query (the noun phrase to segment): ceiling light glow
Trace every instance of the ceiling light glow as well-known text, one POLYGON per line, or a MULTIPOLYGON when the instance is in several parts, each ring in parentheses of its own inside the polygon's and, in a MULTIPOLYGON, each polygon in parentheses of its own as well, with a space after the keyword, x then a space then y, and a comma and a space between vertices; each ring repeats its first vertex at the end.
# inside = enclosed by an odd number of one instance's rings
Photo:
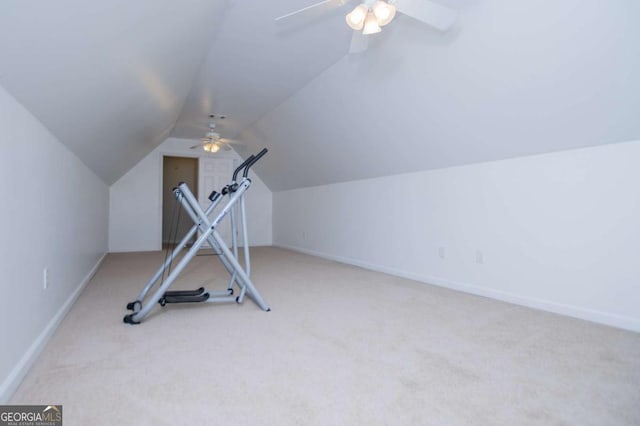
POLYGON ((381 31, 381 27, 386 25, 392 21, 396 13, 396 7, 382 0, 375 1, 365 0, 366 1, 355 7, 350 13, 346 15, 346 22, 353 30, 360 31, 365 35, 377 33, 381 31))

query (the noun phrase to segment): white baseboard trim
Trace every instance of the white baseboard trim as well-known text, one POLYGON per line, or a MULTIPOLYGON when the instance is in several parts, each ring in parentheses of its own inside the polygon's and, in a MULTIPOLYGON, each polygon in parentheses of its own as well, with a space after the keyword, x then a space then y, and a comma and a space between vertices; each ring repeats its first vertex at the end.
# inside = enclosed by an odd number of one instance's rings
POLYGON ((82 291, 94 275, 108 253, 104 253, 63 305, 38 336, 25 353, 0 386, 0 404, 7 404, 10 399, 17 389, 33 364, 40 354, 82 291))
POLYGON ((109 249, 109 253, 136 253, 151 252, 155 252, 162 251, 162 248, 155 248, 143 247, 142 248, 138 248, 116 249, 109 249))
MULTIPOLYGON (((108 253, 133 253, 152 252, 163 251, 163 248, 154 248, 146 247, 148 248, 141 247, 143 248, 124 248, 110 249, 108 253)), ((252 242, 250 243, 250 247, 271 247, 273 243, 269 242, 259 241, 254 243, 252 242)), ((202 247, 202 249, 210 249, 209 244, 205 242, 202 247)), ((239 242, 239 247, 244 247, 244 245, 239 242)))
POLYGON ((274 242, 273 246, 359 267, 425 283, 511 303, 597 323, 640 333, 640 319, 593 310, 572 305, 568 305, 546 300, 520 296, 516 294, 505 292, 468 283, 461 283, 433 276, 427 276, 371 263, 355 259, 334 255, 299 247, 274 242))

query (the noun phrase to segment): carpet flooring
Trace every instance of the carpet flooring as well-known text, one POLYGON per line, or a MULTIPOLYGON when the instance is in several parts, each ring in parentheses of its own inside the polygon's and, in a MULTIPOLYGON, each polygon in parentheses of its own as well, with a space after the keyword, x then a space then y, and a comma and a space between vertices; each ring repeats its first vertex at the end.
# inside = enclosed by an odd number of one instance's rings
MULTIPOLYGON (((132 301, 164 258, 161 252, 110 254, 72 308, 10 402, 15 404, 64 404, 64 425, 583 425, 640 425, 640 334, 625 331, 424 284, 276 248, 262 247, 252 250, 252 278, 273 311, 264 313, 249 298, 242 304, 208 304, 159 306, 139 325, 122 324, 126 303, 132 301)), ((196 257, 175 287, 226 289, 227 275, 214 256, 196 257)))

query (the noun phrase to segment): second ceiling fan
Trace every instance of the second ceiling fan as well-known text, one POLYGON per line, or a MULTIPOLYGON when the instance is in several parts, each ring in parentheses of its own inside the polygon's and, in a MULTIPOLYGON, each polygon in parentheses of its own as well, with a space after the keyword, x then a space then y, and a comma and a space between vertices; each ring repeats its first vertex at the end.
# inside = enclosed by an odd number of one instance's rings
POLYGON ((356 1, 348 0, 325 0, 275 18, 277 24, 285 24, 306 15, 311 16, 341 7, 350 3, 356 4, 355 8, 345 16, 346 22, 354 31, 349 52, 356 53, 366 50, 368 43, 366 36, 380 32, 382 27, 390 23, 398 12, 424 23, 441 31, 446 31, 452 26, 458 16, 456 11, 429 0, 360 0, 356 1))
POLYGON ((230 144, 243 145, 243 144, 233 140, 221 137, 219 133, 215 131, 216 125, 215 123, 211 123, 207 126, 209 130, 203 138, 202 138, 200 143, 190 147, 190 149, 202 148, 205 151, 211 153, 216 153, 222 150, 226 151, 230 151, 232 149, 230 144))

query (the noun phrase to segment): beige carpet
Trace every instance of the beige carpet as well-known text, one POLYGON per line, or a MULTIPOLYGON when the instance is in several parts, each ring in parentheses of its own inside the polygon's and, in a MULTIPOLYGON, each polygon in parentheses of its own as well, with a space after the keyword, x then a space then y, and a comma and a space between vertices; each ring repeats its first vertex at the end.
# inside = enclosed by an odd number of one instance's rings
MULTIPOLYGON (((134 298, 162 260, 162 253, 110 254, 81 296, 14 397, 12 403, 63 404, 65 425, 410 425, 640 425, 640 335, 397 278, 275 248, 253 249, 253 280, 273 310, 266 314, 248 299, 243 305, 174 305, 156 309, 140 326, 122 324, 126 303, 134 298)), ((226 287, 227 279, 215 257, 198 257, 182 277, 181 288, 226 287)))

